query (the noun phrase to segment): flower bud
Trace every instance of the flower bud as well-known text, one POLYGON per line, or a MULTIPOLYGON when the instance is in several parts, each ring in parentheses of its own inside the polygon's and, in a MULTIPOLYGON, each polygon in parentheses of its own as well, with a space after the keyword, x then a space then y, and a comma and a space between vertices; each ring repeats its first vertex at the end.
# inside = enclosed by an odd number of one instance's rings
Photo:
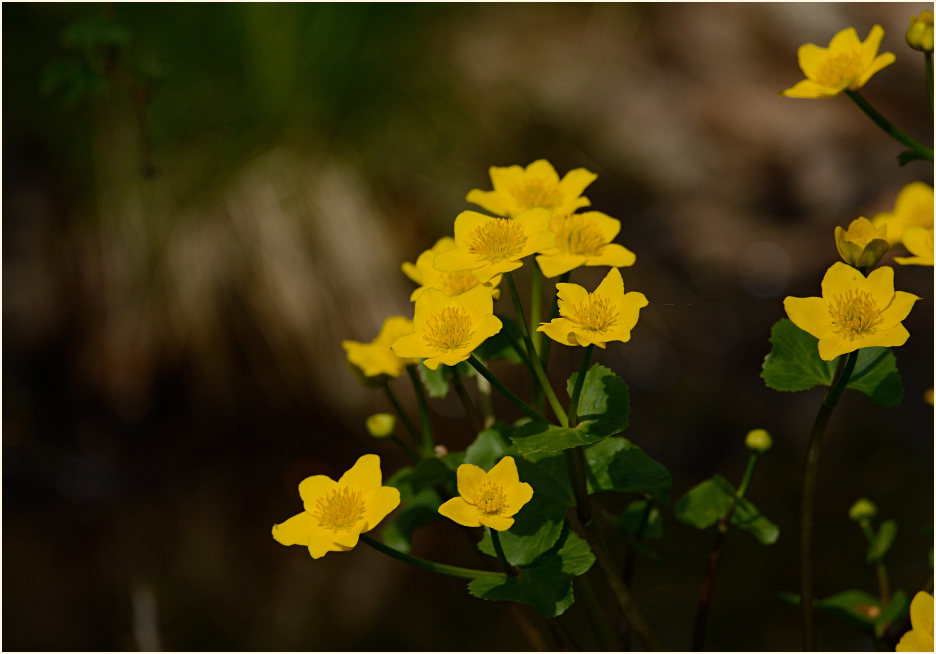
POLYGON ((913 49, 926 52, 932 52, 934 49, 934 15, 932 11, 923 11, 917 16, 910 18, 910 25, 905 36, 907 44, 913 49))
POLYGON ((835 240, 838 251, 843 260, 850 265, 857 268, 873 268, 890 248, 886 235, 886 226, 875 227, 869 220, 861 216, 851 222, 847 230, 840 227, 835 227, 835 240))
POLYGON ((772 446, 772 439, 769 433, 763 429, 755 429, 748 432, 745 440, 745 444, 747 448, 755 452, 762 453, 768 451, 772 446))
POLYGON ((849 511, 849 517, 854 521, 859 522, 863 520, 875 518, 877 512, 877 508, 875 504, 866 498, 861 498, 852 505, 849 511))
POLYGON ((379 413, 367 417, 366 422, 367 429, 370 435, 375 438, 386 438, 390 436, 394 433, 396 419, 392 414, 386 413, 379 413))

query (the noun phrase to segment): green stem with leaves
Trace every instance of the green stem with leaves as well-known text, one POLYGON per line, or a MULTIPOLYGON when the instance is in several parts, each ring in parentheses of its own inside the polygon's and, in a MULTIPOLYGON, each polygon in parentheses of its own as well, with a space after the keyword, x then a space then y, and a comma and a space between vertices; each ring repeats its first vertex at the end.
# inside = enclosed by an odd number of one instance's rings
POLYGON ((528 416, 534 420, 548 423, 549 421, 543 415, 536 411, 515 394, 495 377, 474 354, 470 354, 468 361, 485 379, 507 399, 516 406, 528 416))
POLYGON ((840 361, 837 373, 829 390, 824 397, 810 433, 806 462, 801 503, 799 569, 801 620, 804 651, 811 651, 815 650, 815 643, 813 607, 813 576, 812 553, 815 501, 818 473, 818 466, 822 440, 830 417, 853 372, 858 354, 857 350, 846 355, 840 361))
POLYGON ((498 560, 505 573, 509 576, 517 576, 517 572, 509 563, 506 558, 497 530, 488 527, 487 530, 491 537, 492 543, 498 560))
POLYGON ((433 562, 398 551, 365 534, 360 534, 360 540, 377 550, 401 561, 422 569, 454 577, 473 579, 481 577, 506 577, 507 573, 472 569, 433 562))
POLYGON ((872 107, 870 103, 857 91, 845 90, 844 93, 876 124, 886 133, 899 142, 909 148, 921 158, 932 162, 934 158, 933 147, 928 147, 917 141, 895 126, 872 107))
POLYGON ((476 433, 484 430, 484 419, 475 406, 467 392, 460 375, 456 367, 452 367, 452 380, 456 393, 464 407, 468 418, 471 422, 476 433))

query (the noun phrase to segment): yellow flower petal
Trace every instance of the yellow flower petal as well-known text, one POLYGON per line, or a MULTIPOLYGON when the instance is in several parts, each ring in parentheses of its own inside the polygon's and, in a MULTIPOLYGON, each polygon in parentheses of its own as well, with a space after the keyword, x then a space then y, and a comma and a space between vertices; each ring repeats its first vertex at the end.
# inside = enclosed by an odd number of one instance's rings
POLYGON ((554 319, 548 323, 542 323, 536 330, 544 333, 553 340, 562 344, 572 346, 578 345, 577 341, 574 337, 574 323, 562 317, 554 319))
POLYGON ((519 483, 519 476, 515 460, 510 456, 504 456, 487 474, 487 480, 505 487, 519 483))
POLYGON ((559 184, 559 178, 555 169, 546 159, 539 159, 527 166, 526 171, 527 176, 539 178, 551 184, 559 184))
POLYGON ((865 283, 865 279, 858 270, 842 262, 835 262, 826 272, 821 283, 822 294, 823 298, 829 298, 843 292, 850 287, 859 286, 863 287, 865 283))
POLYGON ((934 597, 928 593, 921 591, 916 593, 911 603, 910 612, 911 623, 915 631, 920 631, 929 634, 932 639, 934 632, 934 597))
POLYGON ((881 329, 889 329, 898 324, 907 318, 915 302, 921 298, 913 294, 900 291, 896 291, 892 301, 881 313, 879 317, 881 329))
POLYGON ((560 302, 575 304, 587 298, 588 292, 580 285, 569 283, 557 283, 556 285, 558 298, 560 302))
POLYGON ((457 487, 459 494, 463 497, 471 499, 477 494, 482 484, 487 479, 487 474, 484 470, 477 466, 472 464, 463 464, 458 467, 456 473, 457 487))
MULTIPOLYGON (((856 30, 851 26, 840 31, 834 36, 830 42, 828 50, 830 52, 860 50, 862 45, 857 35, 856 30)), ((876 25, 872 28, 870 37, 876 33, 874 28, 881 29, 876 25)), ((878 43, 882 37, 878 36, 878 43)), ((883 30, 880 35, 883 36, 883 30)))
POLYGON ((799 67, 808 79, 815 79, 820 73, 821 66, 825 61, 828 56, 828 49, 816 45, 811 43, 800 45, 797 52, 799 67))
POLYGON ((466 195, 466 201, 478 205, 496 215, 501 216, 507 216, 509 212, 509 206, 504 195, 495 191, 485 191, 478 189, 473 189, 466 195))
POLYGON ((367 454, 358 458, 354 465, 339 478, 338 484, 342 486, 355 488, 366 494, 382 486, 382 476, 380 468, 380 460, 378 456, 374 454, 367 454))
POLYGON ((368 531, 378 524, 391 512, 399 506, 401 500, 399 490, 393 487, 386 486, 382 486, 365 496, 365 525, 361 532, 368 531))
POLYGON ((536 256, 536 260, 543 275, 547 278, 557 277, 582 265, 586 262, 586 257, 581 255, 575 255, 559 252, 552 254, 545 254, 536 256))
POLYGON ((799 82, 792 87, 781 91, 782 95, 793 98, 814 99, 832 97, 838 95, 847 85, 844 83, 834 86, 829 86, 807 79, 799 82))
POLYGON ((482 525, 479 519, 481 512, 474 506, 465 501, 462 497, 455 497, 445 502, 439 507, 438 512, 442 515, 452 520, 458 524, 469 527, 477 527, 482 525))
POLYGON ((882 69, 896 61, 894 53, 886 52, 874 58, 866 70, 855 79, 857 80, 850 85, 851 90, 856 90, 864 86, 871 76, 878 72, 882 69))
POLYGON ((610 243, 602 248, 601 252, 597 256, 589 257, 585 265, 598 266, 604 265, 614 267, 628 267, 633 265, 636 261, 636 256, 634 253, 623 246, 615 243, 610 243))
POLYGON ((575 197, 580 196, 589 185, 597 179, 597 175, 584 168, 579 168, 568 171, 559 184, 565 197, 575 197))
POLYGON ((789 318, 796 326, 817 338, 821 339, 825 338, 834 332, 834 328, 831 323, 827 303, 823 298, 815 297, 800 298, 796 297, 786 297, 783 302, 786 313, 789 318))
POLYGON ((298 486, 299 495, 303 502, 306 511, 314 511, 318 500, 326 495, 337 487, 337 482, 325 475, 316 475, 303 479, 298 486))
POLYGON ((482 525, 498 531, 507 531, 514 523, 514 519, 511 517, 495 515, 488 515, 483 513, 479 513, 479 520, 482 525))
POLYGON ((934 652, 934 637, 912 629, 902 636, 896 647, 896 652, 934 652))
POLYGON ((605 277, 596 289, 594 293, 598 295, 611 298, 615 298, 624 294, 624 289, 623 280, 620 271, 616 268, 612 268, 605 277))
POLYGON ((317 526, 317 524, 308 512, 303 511, 280 524, 275 524, 272 529, 272 535, 275 540, 281 544, 286 546, 297 545, 307 545, 310 535, 317 526))

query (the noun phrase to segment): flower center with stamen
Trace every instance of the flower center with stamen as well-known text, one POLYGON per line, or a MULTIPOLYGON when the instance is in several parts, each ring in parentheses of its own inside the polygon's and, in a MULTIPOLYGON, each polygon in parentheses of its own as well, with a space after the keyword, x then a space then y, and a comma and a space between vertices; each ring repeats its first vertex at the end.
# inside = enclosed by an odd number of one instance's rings
POLYGON ((561 315, 589 330, 601 332, 614 326, 619 315, 615 304, 608 300, 591 292, 587 297, 570 307, 566 305, 561 311, 561 315))
POLYGON ((854 340, 859 337, 873 334, 880 322, 880 312, 873 298, 869 292, 850 289, 846 292, 835 296, 828 308, 837 332, 850 340, 854 340))
POLYGON ((349 530, 364 516, 365 503, 360 491, 348 488, 337 488, 317 501, 316 510, 313 515, 320 525, 335 532, 349 530))
POLYGON ((599 251, 606 243, 604 238, 598 228, 593 224, 589 222, 580 214, 573 214, 566 216, 554 216, 550 229, 556 234, 556 247, 561 251, 584 256, 597 255, 599 251))
POLYGON ((484 513, 490 515, 496 514, 506 508, 506 495, 500 485, 489 481, 483 481, 475 498, 475 505, 484 513))
POLYGON ((496 262, 515 259, 521 252, 527 240, 522 224, 506 218, 496 218, 475 228, 467 240, 467 246, 470 252, 490 262, 496 262))
POLYGON ((475 286, 479 283, 478 279, 469 271, 459 271, 455 272, 441 273, 441 290, 447 295, 451 297, 462 294, 475 286))
POLYGON ((562 202, 563 196, 558 184, 541 179, 528 179, 510 188, 509 192, 518 202, 521 211, 536 208, 544 208, 552 210, 558 207, 562 202))
POLYGON ((816 76, 816 81, 831 86, 836 86, 846 81, 850 81, 857 76, 861 62, 861 56, 859 52, 845 52, 829 57, 822 63, 816 76))
POLYGON ((434 314, 428 320, 423 335, 424 341, 430 346, 440 351, 450 351, 462 349, 467 345, 473 333, 471 329, 471 319, 469 313, 463 307, 445 307, 439 312, 434 314))

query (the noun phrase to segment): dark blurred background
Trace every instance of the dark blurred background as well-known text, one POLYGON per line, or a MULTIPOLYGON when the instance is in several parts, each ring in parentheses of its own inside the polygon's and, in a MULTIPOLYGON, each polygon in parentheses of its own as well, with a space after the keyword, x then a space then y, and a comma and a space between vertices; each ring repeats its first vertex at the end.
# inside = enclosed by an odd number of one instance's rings
MULTIPOLYGON (((900 148, 844 97, 811 102, 777 96, 801 78, 795 50, 852 24, 862 39, 877 22, 898 61, 872 78, 863 93, 884 114, 923 142, 933 142, 921 58, 902 41, 909 19, 930 4, 40 4, 3 5, 3 648, 10 650, 162 649, 177 650, 512 650, 530 647, 505 605, 468 598, 463 582, 413 569, 364 547, 314 562, 302 548, 283 548, 270 537, 270 527, 300 510, 296 483, 310 474, 340 475, 363 452, 379 452, 387 475, 407 462, 389 443, 368 440, 363 418, 389 406, 382 394, 362 388, 345 366, 341 339, 370 341, 388 314, 409 314, 411 284, 398 269, 449 232, 470 188, 490 188, 487 168, 549 159, 561 173, 583 166, 600 175, 587 192, 594 206, 624 223, 618 240, 639 255, 624 282, 650 299, 631 340, 595 355, 630 383, 633 412, 627 436, 671 469, 675 498, 717 471, 737 483, 747 458, 742 437, 754 426, 770 429, 776 444, 760 465, 748 496, 782 528, 779 542, 763 548, 744 532, 732 533, 725 550, 710 619, 708 646, 723 650, 797 650, 798 614, 775 596, 795 589, 797 512, 806 435, 823 392, 783 394, 768 390, 757 376, 785 295, 817 296, 822 272, 836 259, 832 228, 891 208, 899 188, 913 180, 933 181, 931 164, 896 165, 900 148)), ((846 514, 853 500, 866 495, 901 527, 889 558, 893 586, 913 593, 928 581, 933 515, 933 415, 922 394, 933 385, 933 269, 896 266, 897 287, 922 296, 906 323, 912 338, 896 352, 905 386, 903 406, 883 410, 855 392, 844 396, 825 443, 818 504, 817 593, 822 596, 853 587, 876 592, 862 536, 846 514)), ((695 604, 713 534, 676 523, 667 507, 661 564, 640 560, 634 591, 667 649, 688 649, 695 604)), ((416 534, 416 553, 435 560, 472 565, 471 548, 453 524, 440 522, 416 534)), ((455 398, 432 405, 438 440, 458 450, 472 440, 455 398)), ((871 649, 872 640, 827 617, 819 617, 820 643, 827 649, 871 649)), ((578 354, 557 346, 550 366, 556 381, 575 369, 578 354)), ((574 272, 574 280, 591 287, 604 270, 574 272)), ((405 379, 394 386, 411 412, 415 402, 405 379)), ((581 616, 575 606, 564 619, 574 629, 581 616)), ((518 417, 497 399, 501 417, 518 417)))

